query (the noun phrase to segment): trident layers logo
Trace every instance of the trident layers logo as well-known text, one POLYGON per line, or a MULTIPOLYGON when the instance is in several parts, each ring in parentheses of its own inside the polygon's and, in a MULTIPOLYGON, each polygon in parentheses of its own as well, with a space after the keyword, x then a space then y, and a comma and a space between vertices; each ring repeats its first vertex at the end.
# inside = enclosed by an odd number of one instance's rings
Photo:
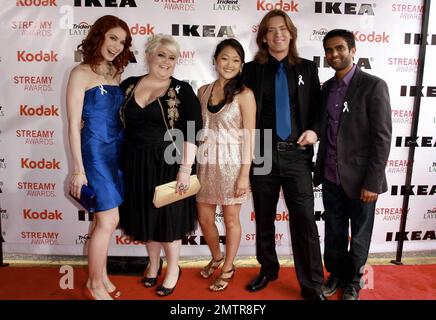
POLYGON ((217 11, 239 11, 240 9, 240 5, 239 0, 215 0, 213 4, 212 10, 217 11))

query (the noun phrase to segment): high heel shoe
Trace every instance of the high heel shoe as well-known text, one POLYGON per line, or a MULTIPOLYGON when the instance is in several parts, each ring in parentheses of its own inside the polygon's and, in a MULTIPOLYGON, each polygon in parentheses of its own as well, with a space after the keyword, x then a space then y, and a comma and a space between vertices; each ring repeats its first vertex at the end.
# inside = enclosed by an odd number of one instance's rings
POLYGON ((156 277, 147 277, 146 275, 148 267, 146 270, 144 276, 141 281, 146 288, 147 286, 147 288, 155 286, 157 283, 157 279, 161 274, 163 262, 162 258, 160 258, 159 267, 158 272, 156 277))
POLYGON ((212 276, 212 275, 215 271, 217 269, 221 266, 224 261, 224 255, 222 255, 222 258, 218 260, 214 260, 213 257, 210 262, 204 267, 202 269, 200 272, 200 275, 204 278, 206 279, 212 276))
MULTIPOLYGON (((171 294, 173 292, 177 285, 177 283, 171 288, 167 288, 162 285, 160 285, 157 287, 156 288, 157 295, 161 297, 167 296, 171 294)), ((179 272, 178 276, 177 281, 180 279, 182 272, 182 270, 179 265, 179 272)))
POLYGON ((232 265, 232 269, 228 271, 222 271, 221 274, 211 286, 209 286, 209 290, 217 292, 218 291, 222 291, 226 289, 233 277, 236 271, 236 269, 235 265, 232 265), (227 275, 232 274, 229 276, 227 275))

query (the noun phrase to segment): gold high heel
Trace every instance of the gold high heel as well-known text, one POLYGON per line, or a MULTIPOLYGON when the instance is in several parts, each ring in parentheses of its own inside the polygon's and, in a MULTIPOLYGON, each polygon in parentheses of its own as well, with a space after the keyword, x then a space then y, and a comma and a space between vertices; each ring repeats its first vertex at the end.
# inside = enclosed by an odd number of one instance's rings
POLYGON ((221 274, 211 286, 209 286, 209 289, 216 292, 225 290, 229 284, 235 273, 236 269, 235 265, 233 265, 231 270, 227 271, 222 271, 221 274), (226 275, 230 274, 230 273, 232 274, 228 277, 224 277, 224 275, 226 275))
POLYGON ((224 254, 221 259, 217 260, 212 259, 205 267, 204 266, 200 272, 201 276, 206 279, 212 276, 216 269, 220 267, 224 261, 224 254))

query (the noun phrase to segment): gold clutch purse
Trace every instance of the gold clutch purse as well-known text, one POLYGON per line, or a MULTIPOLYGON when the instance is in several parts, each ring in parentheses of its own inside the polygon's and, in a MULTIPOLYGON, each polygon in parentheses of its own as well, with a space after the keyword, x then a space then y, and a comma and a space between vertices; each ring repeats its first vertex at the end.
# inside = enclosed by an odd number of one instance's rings
POLYGON ((186 193, 182 194, 176 193, 176 181, 172 181, 155 187, 154 195, 153 199, 153 203, 156 208, 159 208, 194 195, 200 190, 200 183, 196 175, 190 175, 190 186, 186 193))

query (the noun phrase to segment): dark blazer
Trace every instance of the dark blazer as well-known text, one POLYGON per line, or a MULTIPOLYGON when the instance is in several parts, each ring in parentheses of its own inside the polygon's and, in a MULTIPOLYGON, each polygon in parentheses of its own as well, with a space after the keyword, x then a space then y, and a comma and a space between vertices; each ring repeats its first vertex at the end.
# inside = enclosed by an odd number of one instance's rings
MULTIPOLYGON (((297 82, 298 110, 299 120, 302 132, 306 130, 313 130, 319 135, 319 118, 321 110, 321 92, 318 74, 318 69, 315 63, 305 59, 300 59, 302 61, 294 66, 295 74, 295 78, 297 82)), ((244 83, 253 90, 256 100, 257 109, 256 110, 256 128, 259 128, 260 119, 262 107, 264 74, 266 65, 257 63, 255 60, 245 64, 243 69, 244 83)))
MULTIPOLYGON (((362 188, 380 194, 387 191, 387 183, 385 173, 385 169, 390 150, 392 130, 391 111, 388 87, 385 81, 377 77, 364 72, 358 66, 348 88, 345 99, 349 111, 342 111, 340 118, 337 140, 337 156, 338 168, 341 185, 348 197, 353 198, 360 198, 362 188)), ((324 160, 326 152, 328 115, 326 106, 329 89, 334 79, 333 78, 324 83, 322 90, 323 108, 321 119, 321 135, 314 176, 314 186, 321 184, 324 176, 324 160)))

